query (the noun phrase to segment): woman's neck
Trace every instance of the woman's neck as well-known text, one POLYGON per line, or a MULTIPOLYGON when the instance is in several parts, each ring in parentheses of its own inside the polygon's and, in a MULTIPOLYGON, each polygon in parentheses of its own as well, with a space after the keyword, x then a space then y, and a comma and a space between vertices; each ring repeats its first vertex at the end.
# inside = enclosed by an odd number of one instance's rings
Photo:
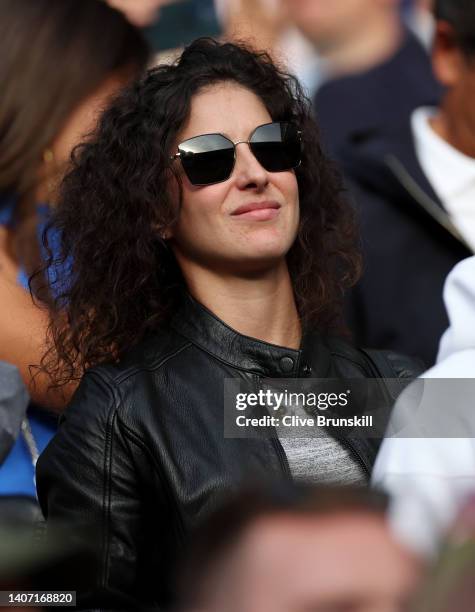
POLYGON ((189 291, 197 300, 227 324, 241 334, 274 344, 295 349, 300 348, 301 336, 301 327, 287 265, 284 260, 279 267, 257 276, 239 277, 214 273, 204 269, 194 269, 194 273, 186 279, 189 291))

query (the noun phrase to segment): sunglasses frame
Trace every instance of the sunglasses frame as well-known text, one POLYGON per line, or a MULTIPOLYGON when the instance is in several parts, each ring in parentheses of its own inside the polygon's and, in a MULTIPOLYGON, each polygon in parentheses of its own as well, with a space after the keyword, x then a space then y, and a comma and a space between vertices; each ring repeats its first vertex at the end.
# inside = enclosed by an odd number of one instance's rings
MULTIPOLYGON (((192 185, 199 187, 217 184, 227 181, 231 177, 235 167, 236 159, 236 147, 240 144, 247 144, 249 147, 251 152, 261 166, 268 172, 273 172, 266 169, 257 158, 251 148, 252 138, 257 130, 268 125, 279 124, 284 124, 295 125, 289 121, 272 121, 255 127, 250 134, 248 140, 234 142, 226 135, 218 132, 199 134, 183 141, 177 145, 178 149, 185 143, 196 138, 207 136, 221 136, 233 145, 233 163, 229 175, 225 178, 218 181, 203 183, 195 183, 191 181, 182 162, 182 167, 185 174, 192 185)), ((296 169, 301 165, 301 157, 297 164, 283 170, 275 171, 276 172, 283 172, 296 169)), ((178 150, 174 155, 170 156, 170 160, 181 159, 180 151, 178 150)), ((302 145, 302 132, 296 129, 296 133, 300 146, 302 145)))

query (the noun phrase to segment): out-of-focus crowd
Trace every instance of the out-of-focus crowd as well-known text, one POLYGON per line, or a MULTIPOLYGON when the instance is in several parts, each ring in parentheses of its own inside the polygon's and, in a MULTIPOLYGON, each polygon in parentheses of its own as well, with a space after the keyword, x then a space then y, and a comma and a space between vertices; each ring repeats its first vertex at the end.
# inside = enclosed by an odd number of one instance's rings
MULTIPOLYGON (((397 612, 463 612, 475 609, 475 419, 470 381, 475 375, 475 7, 469 0, 0 0, 0 423, 0 590, 75 590, 81 605, 119 609, 168 609, 216 612, 397 612), (157 458, 122 417, 94 417, 94 405, 83 414, 78 409, 93 383, 98 410, 110 391, 117 407, 125 403, 143 413, 150 385, 140 378, 125 400, 120 386, 138 367, 125 336, 114 335, 120 325, 100 326, 100 307, 107 311, 107 294, 98 305, 83 299, 78 274, 93 276, 100 252, 110 264, 103 286, 127 297, 126 277, 138 279, 130 304, 150 290, 139 262, 151 257, 152 247, 130 244, 132 234, 94 235, 93 212, 73 217, 82 192, 97 200, 106 227, 154 227, 157 251, 169 267, 156 271, 157 286, 168 286, 163 301, 152 295, 130 313, 130 321, 146 320, 149 307, 159 314, 148 318, 144 336, 159 328, 176 299, 169 270, 223 327, 204 334, 221 362, 223 350, 236 355, 246 341, 258 338, 239 358, 253 377, 275 378, 257 367, 259 354, 292 347, 274 358, 291 378, 309 376, 286 355, 306 356, 298 341, 285 343, 285 336, 254 333, 228 305, 221 280, 233 275, 215 252, 216 270, 206 274, 202 244, 190 236, 201 227, 186 206, 205 206, 207 195, 241 171, 242 143, 248 143, 259 167, 241 188, 261 200, 268 187, 258 172, 298 175, 304 159, 331 160, 315 181, 314 215, 319 217, 326 257, 340 256, 337 219, 317 199, 333 192, 357 224, 361 256, 360 279, 346 292, 335 329, 348 328, 355 346, 372 348, 368 378, 412 378, 421 374, 425 386, 424 423, 413 429, 409 384, 396 401, 384 440, 371 440, 370 459, 351 473, 337 468, 351 453, 337 436, 323 439, 321 448, 277 442, 290 474, 277 482, 269 467, 269 483, 242 469, 242 482, 225 481, 215 463, 234 473, 224 452, 167 453, 175 445, 186 445, 186 432, 178 442, 166 433, 159 434, 160 476, 142 479, 157 458), (269 53, 264 62, 274 62, 298 98, 310 104, 318 129, 314 147, 302 138, 303 157, 293 163, 267 158, 253 142, 255 127, 273 122, 288 126, 296 117, 276 117, 267 103, 263 72, 256 76, 256 88, 236 76, 238 68, 212 66, 189 96, 176 97, 173 72, 159 67, 185 61, 182 50, 202 36, 269 53), (54 518, 70 505, 68 499, 101 497, 109 527, 96 536, 127 569, 127 578, 89 550, 89 535, 70 537, 76 523, 56 525, 54 518), (235 112, 263 117, 241 136, 221 134, 234 156, 228 175, 212 179, 208 162, 187 161, 186 154, 215 155, 210 165, 222 163, 215 150, 182 145, 210 132, 205 117, 224 116, 220 104, 229 110, 228 125, 247 126, 235 112), (113 514, 160 522, 160 506, 173 499, 178 516, 184 499, 196 516, 178 527, 161 525, 163 542, 154 542, 152 551, 175 549, 173 559, 142 560, 147 538, 135 525, 124 536, 113 514), (179 181, 181 217, 174 220, 171 206, 156 216, 145 207, 163 195, 149 187, 153 172, 170 186, 176 160, 183 164, 186 186, 179 181), (124 170, 120 151, 128 146, 135 151, 136 169, 127 166, 134 213, 104 210, 119 192, 124 170), (84 451, 63 468, 70 484, 61 488, 54 479, 75 431, 84 441, 84 451), (120 376, 109 372, 102 382, 79 383, 87 367, 108 362, 126 364, 120 376), (258 94, 259 109, 233 88, 213 99, 213 83, 233 82, 258 94), (110 245, 137 253, 128 275, 108 253, 110 245), (459 379, 458 393, 431 392, 433 381, 459 379), (73 230, 97 247, 79 257, 73 230), (427 431, 426 425, 449 413, 450 425, 427 431), (156 602, 141 587, 160 582, 156 602), (167 154, 141 145, 156 137, 167 154), (183 105, 166 132, 159 124, 183 105), (110 426, 119 441, 109 446, 104 432, 110 426), (321 477, 313 472, 312 454, 319 456, 321 477), (136 488, 127 490, 127 470, 133 471, 136 488), (169 462, 179 474, 178 483, 169 481, 169 462), (133 592, 120 592, 120 581, 134 585, 133 592), (109 157, 99 181, 101 154, 109 157), (325 464, 338 478, 329 484, 325 464), (81 464, 89 454, 97 465, 81 464), (200 468, 212 474, 201 482, 200 468), (93 345, 91 329, 102 339, 93 345)), ((201 356, 193 355, 186 368, 160 378, 180 406, 191 402, 191 389, 208 386, 198 375, 201 356)), ((244 292, 260 274, 256 267, 237 288, 244 292)), ((95 505, 70 511, 80 524, 95 505)), ((257 208, 233 211, 257 217, 266 209, 262 200, 257 208)), ((190 319, 187 343, 204 323, 190 319)), ((209 436, 203 419, 199 426, 204 450, 209 436)), ((204 67, 212 52, 198 49, 204 67)), ((303 316, 295 336, 300 338, 307 325, 303 316)), ((187 428, 182 411, 175 428, 187 428)), ((331 348, 331 359, 340 358, 342 349, 331 348)), ((110 306, 109 322, 121 319, 110 306)))

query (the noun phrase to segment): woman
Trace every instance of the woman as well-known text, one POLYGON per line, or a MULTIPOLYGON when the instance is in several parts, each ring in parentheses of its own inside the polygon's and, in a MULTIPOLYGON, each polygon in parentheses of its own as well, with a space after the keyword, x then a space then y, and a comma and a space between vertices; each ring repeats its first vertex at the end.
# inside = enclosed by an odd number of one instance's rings
MULTIPOLYGON (((0 110, 0 361, 17 367, 33 401, 41 409, 30 407, 15 444, 10 448, 0 448, 0 456, 8 455, 0 465, 0 515, 7 503, 11 505, 13 496, 23 506, 36 507, 34 465, 38 454, 44 448, 56 429, 56 419, 48 416, 43 408, 62 410, 76 385, 65 386, 60 394, 51 389, 48 377, 30 368, 40 362, 44 349, 48 319, 46 311, 32 302, 28 288, 28 276, 41 265, 42 256, 39 238, 50 206, 56 200, 55 191, 73 147, 94 127, 97 117, 112 96, 144 68, 148 58, 148 49, 138 30, 129 24, 123 15, 98 0, 5 0, 0 3, 0 81, 2 85, 0 110)), ((12 372, 11 366, 0 363, 0 371, 12 372)))
MULTIPOLYGON (((150 602, 166 602, 170 596, 169 568, 189 529, 215 506, 220 494, 249 477, 297 477, 302 473, 298 450, 277 439, 223 439, 223 385, 226 377, 257 385, 267 378, 374 376, 377 371, 363 353, 327 336, 339 317, 343 289, 356 275, 358 260, 354 251, 351 215, 340 198, 340 184, 321 151, 316 127, 296 81, 277 70, 268 57, 235 45, 201 39, 189 46, 175 65, 157 67, 128 91, 105 113, 93 141, 85 144, 65 182, 53 225, 61 236, 61 258, 50 262, 50 276, 68 260, 72 261, 71 282, 59 292, 51 315, 52 349, 44 363, 59 384, 84 376, 57 434, 38 463, 37 475, 41 505, 51 524, 67 522, 76 534, 82 528, 99 530, 94 540, 101 568, 91 592, 123 593, 150 602)), ((376 449, 375 441, 359 440, 343 444, 328 436, 305 454, 316 474, 325 470, 330 454, 341 480, 366 480, 376 449)))

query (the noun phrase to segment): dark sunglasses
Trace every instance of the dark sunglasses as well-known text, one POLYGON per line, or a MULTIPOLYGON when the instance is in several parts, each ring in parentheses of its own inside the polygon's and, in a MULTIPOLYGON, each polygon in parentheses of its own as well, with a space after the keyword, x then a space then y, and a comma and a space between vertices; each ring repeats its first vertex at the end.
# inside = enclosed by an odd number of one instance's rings
POLYGON ((199 135, 178 144, 178 152, 171 159, 179 158, 190 183, 196 186, 203 186, 226 181, 231 175, 234 168, 236 156, 236 146, 244 143, 248 144, 253 154, 264 169, 270 172, 281 172, 296 168, 301 163, 301 133, 291 122, 273 122, 256 127, 247 141, 232 142, 229 138, 219 133, 199 135))

